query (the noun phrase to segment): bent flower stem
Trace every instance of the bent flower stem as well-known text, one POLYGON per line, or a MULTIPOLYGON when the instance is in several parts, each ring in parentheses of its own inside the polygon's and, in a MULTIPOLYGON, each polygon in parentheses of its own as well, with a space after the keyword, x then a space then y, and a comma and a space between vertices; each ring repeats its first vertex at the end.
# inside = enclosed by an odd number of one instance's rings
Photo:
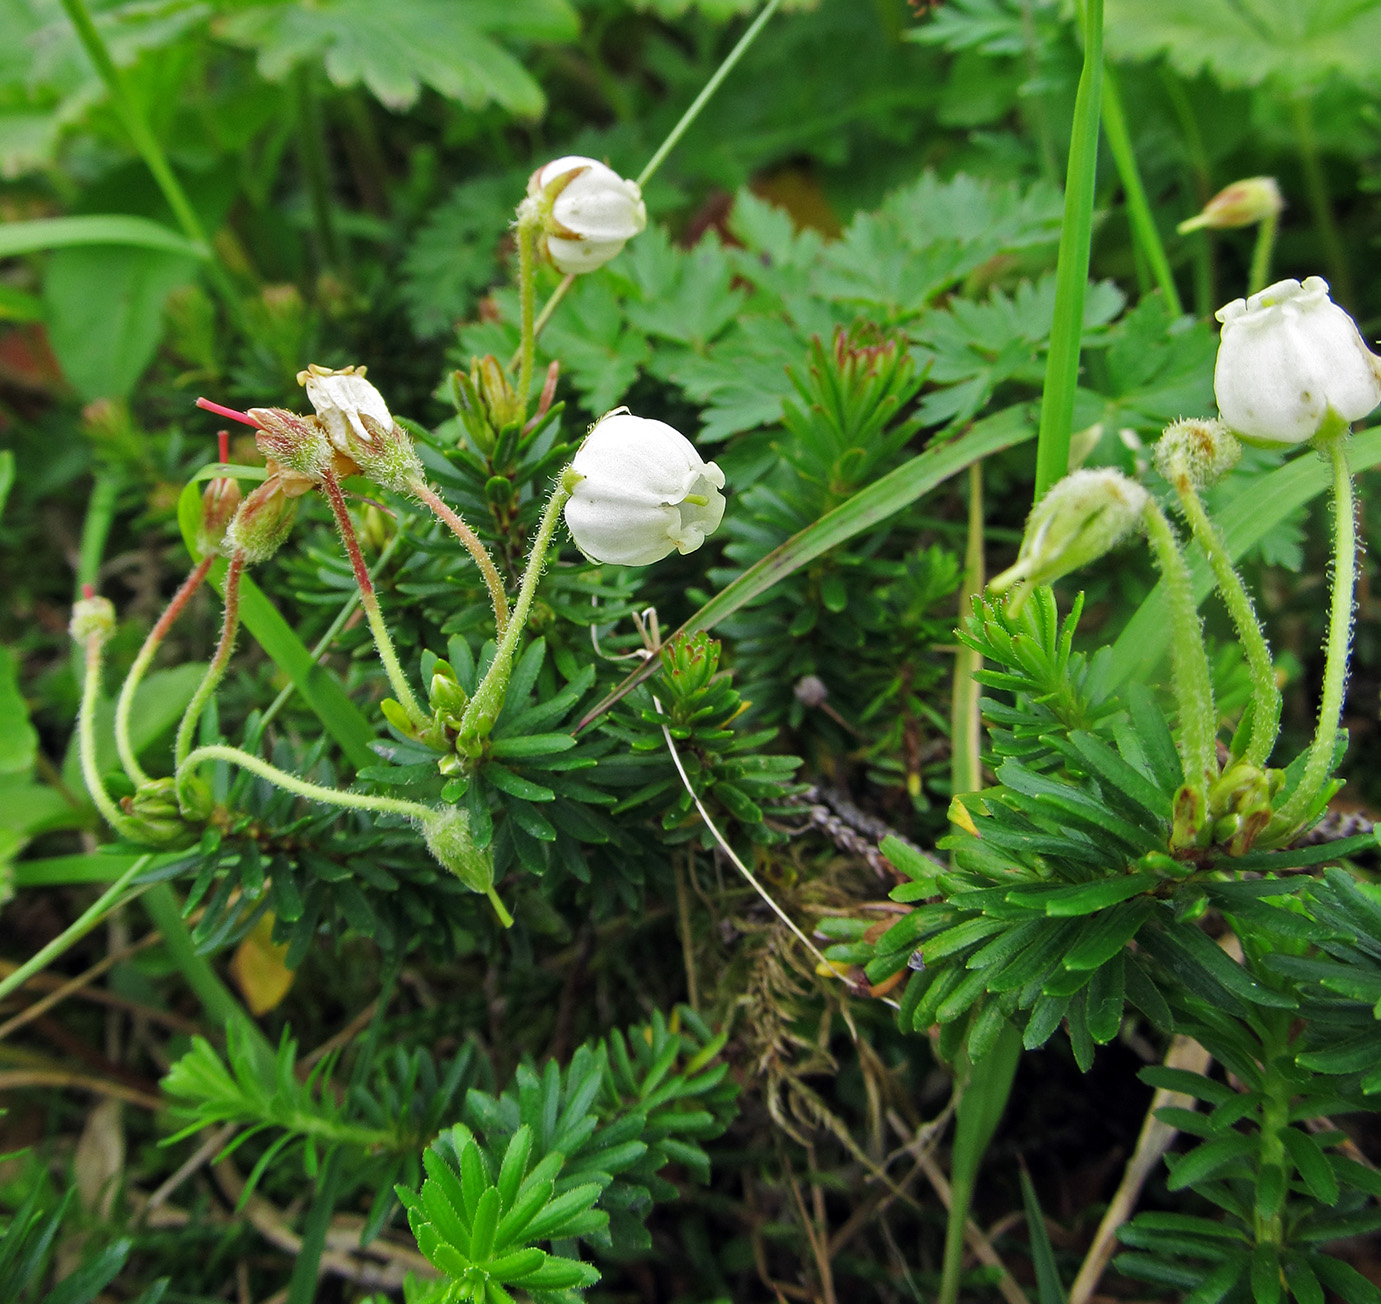
POLYGON ((1244 761, 1258 768, 1264 767, 1271 754, 1278 733, 1282 702, 1269 647, 1249 594, 1240 576, 1232 565, 1225 540, 1206 510, 1188 475, 1181 473, 1174 477, 1173 484, 1192 532, 1210 564, 1220 593, 1237 630, 1253 681, 1253 713, 1251 730, 1244 761))
POLYGON ((130 737, 130 721, 135 693, 164 638, 206 576, 216 557, 208 556, 201 560, 183 582, 144 641, 121 688, 116 707, 114 725, 117 751, 126 774, 137 787, 152 781, 137 759, 130 737))
MULTIPOLYGON (((224 612, 220 637, 216 651, 180 722, 175 740, 174 757, 175 774, 181 775, 201 715, 214 694, 228 666, 233 650, 239 623, 239 588, 245 564, 244 552, 238 550, 232 555, 226 574, 224 593, 224 612)), ((179 806, 186 812, 190 799, 179 776, 175 784, 179 806)))
POLYGON ((1350 652, 1357 560, 1354 488, 1344 446, 1348 428, 1323 432, 1315 441, 1332 465, 1335 542, 1333 583, 1323 684, 1317 726, 1300 783, 1269 824, 1264 845, 1277 846, 1287 843, 1300 832, 1328 778, 1340 728, 1350 652))
POLYGON ((509 621, 510 611, 502 580, 493 559, 478 537, 464 521, 439 495, 425 479, 419 478, 410 482, 407 488, 446 525, 471 554, 479 569, 489 592, 495 615, 496 637, 502 638, 509 621))
POLYGON ((394 814, 415 820, 423 819, 430 814, 430 808, 419 803, 400 799, 341 790, 310 782, 293 775, 246 751, 229 745, 211 744, 202 746, 189 753, 178 769, 178 784, 183 784, 197 766, 206 761, 224 761, 241 767, 282 789, 303 798, 349 809, 386 814, 394 814))
POLYGON ((363 558, 338 479, 333 471, 328 470, 322 475, 321 486, 330 504, 342 540, 350 560, 377 651, 395 695, 410 719, 418 726, 428 724, 428 717, 422 710, 406 678, 382 614, 377 595, 363 558))
POLYGON ((1210 673, 1190 573, 1172 526, 1154 499, 1148 499, 1143 511, 1150 543, 1168 590, 1172 631, 1172 672, 1180 713, 1180 747, 1187 787, 1203 795, 1211 777, 1217 774, 1216 741, 1216 714, 1210 673))

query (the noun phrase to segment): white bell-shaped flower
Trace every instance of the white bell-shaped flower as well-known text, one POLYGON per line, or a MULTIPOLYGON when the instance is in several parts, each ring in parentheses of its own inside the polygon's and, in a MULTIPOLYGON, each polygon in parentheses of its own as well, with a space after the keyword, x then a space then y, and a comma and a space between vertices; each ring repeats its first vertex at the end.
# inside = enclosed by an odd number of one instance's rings
POLYGON ((1330 408, 1345 422, 1359 420, 1381 404, 1381 360, 1367 348, 1352 318, 1329 298, 1327 282, 1315 275, 1301 283, 1293 279, 1281 281, 1250 297, 1229 303, 1215 314, 1223 326, 1214 377, 1215 393, 1222 416, 1235 433, 1249 441, 1273 445, 1291 445, 1308 441, 1319 431, 1330 408))
POLYGON ((571 469, 579 478, 564 509, 566 523, 578 547, 590 560, 621 565, 648 565, 675 551, 694 552, 719 525, 725 510, 723 471, 713 462, 704 462, 688 439, 664 422, 635 416, 623 408, 608 413, 593 427, 574 457, 571 469))
POLYGON ((526 193, 541 215, 543 239, 552 263, 563 273, 582 273, 595 270, 617 255, 627 241, 646 227, 646 212, 638 183, 623 178, 601 162, 582 156, 564 156, 544 165, 531 175, 526 193))

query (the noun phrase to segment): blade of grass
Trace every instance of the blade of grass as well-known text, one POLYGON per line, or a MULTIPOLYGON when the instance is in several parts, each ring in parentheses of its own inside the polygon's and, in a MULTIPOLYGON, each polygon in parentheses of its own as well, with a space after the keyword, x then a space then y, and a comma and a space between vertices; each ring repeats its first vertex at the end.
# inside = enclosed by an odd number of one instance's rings
POLYGON ((26 961, 0 979, 0 1000, 5 997, 87 935, 109 914, 146 889, 142 887, 130 888, 131 881, 155 859, 150 854, 133 860, 113 883, 70 925, 26 961))
POLYGON ((90 244, 116 244, 156 249, 204 259, 210 255, 207 249, 161 224, 143 217, 121 214, 102 214, 47 218, 7 223, 0 227, 0 257, 8 257, 61 247, 90 244))
POLYGON ((162 936, 165 948, 212 1022, 222 1028, 236 1021, 241 1022, 247 1035, 270 1064, 274 1059, 273 1048, 244 1008, 215 972, 206 956, 199 953, 184 919, 181 906, 168 882, 162 881, 149 886, 143 902, 152 922, 162 936))
MULTIPOLYGON (((951 792, 953 796, 976 791, 982 786, 980 701, 981 687, 974 676, 982 669, 982 655, 962 644, 955 655, 951 723, 951 792)), ((982 465, 976 462, 969 469, 970 496, 964 579, 960 592, 958 618, 961 623, 971 611, 972 598, 984 590, 984 525, 982 465)))
POLYGON ((1034 499, 1038 502, 1052 484, 1066 474, 1080 355, 1084 301, 1089 269, 1102 88, 1103 0, 1087 0, 1084 63, 1077 91, 1066 184, 1064 217, 1057 262, 1055 312, 1047 360, 1040 419, 1034 499))
MULTIPOLYGON (((1331 482, 1329 466, 1313 453, 1304 453, 1271 473, 1236 498, 1218 520, 1230 559, 1236 559, 1256 544, 1278 522, 1325 490, 1331 482)), ((1113 689, 1133 679, 1147 678, 1165 652, 1169 640, 1168 595, 1163 581, 1148 595, 1115 642, 1108 660, 1099 667, 1103 687, 1113 689)), ((1381 463, 1381 428, 1353 436, 1348 446, 1348 461, 1355 475, 1381 463)), ((1213 572, 1206 561, 1191 562, 1193 592, 1200 603, 1214 588, 1213 572)))
POLYGON ((1042 1212, 1034 1186, 1024 1165, 1020 1171, 1024 1208, 1027 1221, 1031 1253, 1036 1279, 1039 1304, 1067 1304, 1042 1212))
POLYGON ((981 1160, 1005 1109, 1022 1051, 1021 1035, 1011 1023, 1006 1024, 989 1054, 971 1069, 956 1107, 956 1130, 951 1165, 951 1204, 948 1212, 941 1282, 937 1304, 957 1304, 966 1226, 981 1160))
MULTIPOLYGON (((1018 445, 1033 435, 1029 406, 1016 404, 976 423, 966 434, 937 448, 929 448, 864 489, 804 529, 750 567, 689 618, 675 633, 691 633, 714 626, 823 553, 878 525, 971 464, 998 452, 1018 445)), ((587 727, 655 669, 658 662, 652 659, 642 664, 584 716, 576 731, 587 727)))
POLYGON ((1166 252, 1141 177, 1121 100, 1118 82, 1110 65, 1104 71, 1102 114, 1104 133, 1122 184, 1133 237, 1149 264, 1154 278, 1174 316, 1182 316, 1183 309, 1166 252))

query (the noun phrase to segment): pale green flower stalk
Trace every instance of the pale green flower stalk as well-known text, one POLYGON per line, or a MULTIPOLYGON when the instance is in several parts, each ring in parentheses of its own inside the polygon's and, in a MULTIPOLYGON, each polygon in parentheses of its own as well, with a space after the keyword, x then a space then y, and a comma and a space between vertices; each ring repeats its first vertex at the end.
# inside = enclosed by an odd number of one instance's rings
POLYGON ((94 721, 100 694, 103 665, 103 648, 115 629, 114 607, 107 599, 97 597, 89 585, 84 587, 83 596, 74 607, 70 628, 71 637, 84 651, 84 677, 78 719, 78 741, 83 779, 95 806, 105 820, 122 836, 137 836, 137 829, 111 798, 103 782, 98 763, 94 721))
POLYGON ((291 774, 248 752, 229 745, 214 744, 200 747, 191 752, 179 766, 178 781, 180 785, 188 780, 198 765, 208 761, 221 761, 236 765, 280 788, 305 799, 356 811, 398 815, 419 824, 424 833, 429 847, 441 862, 474 890, 486 895, 504 927, 510 927, 514 921, 492 887, 492 877, 487 885, 476 887, 444 853, 455 839, 446 837, 459 817, 455 810, 433 807, 403 799, 336 789, 313 783, 291 774))
POLYGON ((245 552, 237 549, 231 556, 225 579, 223 596, 224 608, 221 633, 216 650, 208 667, 185 711, 177 731, 174 750, 174 766, 178 779, 176 787, 179 806, 186 812, 191 809, 191 795, 181 778, 200 717, 213 696, 227 669, 233 650, 239 624, 239 590, 245 564, 245 552))
POLYGON ((526 622, 557 523, 580 477, 567 466, 559 479, 547 504, 532 545, 512 616, 501 638, 489 669, 467 705, 458 730, 458 740, 477 750, 492 729, 502 708, 509 680, 514 653, 526 622))
POLYGON ((205 578, 216 557, 208 556, 201 560, 184 581, 144 641, 121 688, 116 707, 114 725, 117 751, 126 774, 136 786, 151 782, 150 777, 142 768, 135 754, 130 737, 130 720, 136 691, 167 633, 205 578))
POLYGON ((1210 673, 1190 572, 1173 527, 1156 501, 1148 496, 1142 512, 1150 543, 1167 588, 1172 626, 1172 673, 1180 717, 1180 748, 1187 788, 1198 796, 1205 810, 1208 783, 1218 773, 1216 750, 1217 718, 1210 673))
POLYGON ((331 507, 341 538, 350 560, 377 651, 394 693, 410 719, 416 726, 424 726, 428 721, 409 685, 383 616, 376 592, 364 561, 339 482, 333 470, 327 469, 322 473, 321 487, 331 507))
POLYGON ((1315 736, 1310 747, 1303 776, 1286 803, 1276 812, 1268 826, 1263 843, 1268 846, 1284 845, 1300 832, 1328 779, 1341 723, 1351 641, 1357 561, 1354 486, 1346 455, 1347 424, 1334 415, 1313 441, 1331 461, 1335 536, 1332 590, 1322 693, 1315 736))
POLYGON ((1238 633, 1253 683, 1253 710, 1249 740, 1242 759, 1254 767, 1265 767, 1278 734, 1282 702, 1270 650, 1251 598, 1240 576, 1232 564, 1226 542, 1205 508, 1198 489, 1213 482, 1240 458, 1240 445, 1221 421, 1185 420, 1168 426, 1156 448, 1156 465, 1175 490, 1192 533, 1213 570, 1217 587, 1238 633))

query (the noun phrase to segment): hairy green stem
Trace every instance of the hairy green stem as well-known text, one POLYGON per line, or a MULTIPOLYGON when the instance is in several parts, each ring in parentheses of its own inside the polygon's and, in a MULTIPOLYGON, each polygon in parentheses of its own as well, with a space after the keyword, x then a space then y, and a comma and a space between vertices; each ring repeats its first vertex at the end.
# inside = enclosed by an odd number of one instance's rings
POLYGON ((547 504, 531 548, 513 613, 489 669, 465 709, 458 730, 460 739, 478 740, 488 736, 502 708, 509 678, 513 656, 529 613, 538 582, 545 566, 546 556, 562 509, 572 493, 574 485, 566 483, 571 475, 569 466, 559 479, 547 504))
POLYGON ((1300 783, 1269 824, 1263 845, 1279 845, 1292 839, 1309 815, 1329 775, 1341 722, 1351 642, 1357 557, 1354 487, 1345 452, 1346 425, 1317 435, 1315 442, 1331 461, 1335 539, 1332 589, 1323 684, 1316 731, 1300 783))
POLYGON ((1263 1101, 1262 1105, 1258 1172, 1263 1174, 1271 1168, 1281 1172, 1281 1198, 1276 1209, 1266 1214, 1254 1209, 1254 1235, 1257 1245, 1268 1244, 1281 1250, 1284 1242, 1285 1179, 1290 1169, 1283 1136, 1290 1123, 1290 1104, 1294 1084, 1280 1068, 1291 1061, 1289 1026, 1290 1014, 1277 1010, 1261 1010, 1261 1017, 1266 1030, 1261 1060, 1263 1101))
POLYGON ((94 635, 85 639, 83 684, 78 720, 78 742, 83 779, 94 804, 107 823, 122 837, 138 837, 137 825, 115 804, 105 787, 99 766, 95 733, 95 716, 99 700, 103 666, 103 637, 94 635))
POLYGON ((409 490, 421 501, 451 530, 470 553, 477 565, 488 589, 495 615, 496 637, 502 638, 509 621, 510 611, 501 576, 491 556, 480 540, 458 514, 446 503, 426 480, 419 478, 409 483, 409 490))
POLYGON ((1270 270, 1276 234, 1278 229, 1279 215, 1271 212, 1259 222, 1250 266, 1247 292, 1249 296, 1258 293, 1270 283, 1270 270))
POLYGON ((1038 502, 1053 484, 1068 472, 1070 438, 1079 365, 1084 300, 1090 260, 1092 223, 1103 77, 1103 0, 1087 0, 1084 61, 1076 98, 1072 138, 1067 171, 1064 214, 1057 264, 1055 308, 1043 388, 1033 501, 1038 502))
POLYGON ((1191 575, 1175 532, 1159 505, 1150 499, 1143 511, 1148 537, 1167 588, 1172 629, 1172 671, 1180 718, 1180 749, 1188 788, 1204 794, 1211 777, 1217 774, 1216 741, 1216 715, 1209 664, 1204 646, 1191 575))
POLYGON ((343 543, 348 554, 377 651, 395 696, 411 720, 417 725, 425 725, 429 718, 422 710, 406 678, 382 613, 335 471, 328 470, 322 474, 321 486, 330 505, 343 543))
POLYGON ((1244 761, 1259 768, 1264 767, 1271 753, 1278 733, 1282 702, 1269 647, 1252 601, 1240 576, 1232 564, 1228 548, 1221 532, 1209 516, 1189 476, 1180 470, 1172 481, 1191 531, 1210 564, 1220 593, 1236 628, 1248 664, 1253 686, 1253 708, 1252 725, 1244 761))
POLYGON ((204 761, 224 761, 236 765, 297 796, 347 809, 398 815, 411 819, 421 819, 431 814, 431 808, 416 802, 331 788, 301 779, 240 748, 222 744, 201 746, 190 753, 179 769, 179 782, 204 761))
POLYGON ((1138 167, 1120 96, 1118 83, 1112 67, 1104 69, 1102 114, 1104 131, 1123 189, 1134 240, 1150 265, 1154 279, 1173 315, 1182 316, 1183 308, 1170 265, 1138 167))
POLYGON ((130 737, 130 721, 135 693, 164 638, 206 576, 215 559, 214 555, 203 558, 185 579, 146 638, 122 686, 116 706, 114 726, 117 751, 127 775, 136 786, 150 782, 150 777, 142 768, 135 754, 130 737))
POLYGON ((97 927, 108 914, 146 889, 138 888, 126 895, 126 889, 135 877, 146 869, 155 857, 147 854, 137 858, 82 914, 59 934, 11 972, 0 979, 0 1002, 46 967, 97 927))
MULTIPOLYGON (((214 694, 229 665, 239 625, 239 590, 245 564, 243 551, 238 550, 232 555, 226 574, 223 593, 224 609, 221 632, 216 650, 201 681, 187 706, 177 731, 174 753, 175 770, 180 776, 193 741, 193 737, 202 713, 214 694)), ((180 780, 178 786, 178 804, 186 808, 180 780)))

